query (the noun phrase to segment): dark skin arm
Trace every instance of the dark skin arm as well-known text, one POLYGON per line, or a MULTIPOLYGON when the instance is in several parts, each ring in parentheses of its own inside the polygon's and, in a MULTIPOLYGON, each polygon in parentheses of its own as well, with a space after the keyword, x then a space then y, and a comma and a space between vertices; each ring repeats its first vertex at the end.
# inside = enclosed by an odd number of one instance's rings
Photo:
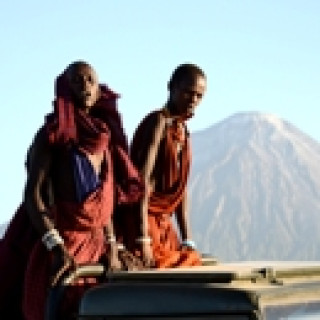
POLYGON ((51 164, 51 154, 45 142, 43 131, 39 131, 29 151, 28 160, 28 173, 24 196, 25 203, 31 222, 40 235, 42 235, 47 231, 54 227, 52 220, 48 215, 47 204, 46 204, 42 193, 42 189, 48 178, 48 174, 51 164))
POLYGON ((114 232, 113 222, 111 217, 110 223, 105 227, 105 231, 106 239, 109 251, 108 252, 108 268, 110 271, 119 270, 122 268, 121 263, 118 256, 118 249, 116 239, 114 232))
MULTIPOLYGON (((192 239, 191 234, 191 230, 188 217, 188 205, 187 190, 186 190, 183 197, 182 201, 178 207, 177 206, 176 213, 177 223, 180 230, 181 237, 183 240, 188 239, 192 239)), ((186 247, 186 249, 191 249, 188 247, 186 247)))
MULTIPOLYGON (((151 142, 147 152, 145 161, 140 173, 144 181, 146 187, 146 191, 140 203, 140 232, 141 238, 145 239, 148 238, 148 209, 149 193, 153 190, 152 181, 152 173, 155 163, 158 152, 165 127, 165 118, 162 114, 158 114, 158 119, 153 132, 151 142)), ((149 242, 145 241, 141 241, 141 248, 144 261, 146 265, 151 265, 153 260, 151 248, 149 242)))
MULTIPOLYGON (((31 222, 41 237, 54 227, 54 223, 49 213, 49 206, 46 202, 43 193, 45 187, 46 189, 49 179, 49 175, 52 159, 51 153, 45 139, 43 129, 37 134, 30 150, 29 159, 29 170, 25 189, 24 198, 26 209, 29 215, 31 222)), ((69 255, 63 244, 60 244, 52 249, 53 257, 51 285, 55 285, 65 270, 74 265, 74 261, 69 255)))

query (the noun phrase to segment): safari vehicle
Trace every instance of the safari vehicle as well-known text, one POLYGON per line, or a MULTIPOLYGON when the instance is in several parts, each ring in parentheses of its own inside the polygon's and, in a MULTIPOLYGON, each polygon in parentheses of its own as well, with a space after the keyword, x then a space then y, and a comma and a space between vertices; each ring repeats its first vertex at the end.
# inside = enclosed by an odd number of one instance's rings
POLYGON ((320 263, 304 262, 257 262, 223 263, 204 261, 204 265, 200 267, 188 268, 106 273, 104 267, 100 265, 88 265, 79 267, 76 271, 66 277, 61 285, 52 289, 48 298, 47 311, 47 320, 56 320, 55 312, 60 300, 63 296, 64 288, 80 277, 96 276, 104 277, 105 283, 87 290, 81 300, 77 319, 82 320, 124 319, 139 320, 144 319, 167 320, 180 320, 184 319, 195 320, 249 320, 264 319, 269 320, 284 319, 301 320, 320 319, 320 263))

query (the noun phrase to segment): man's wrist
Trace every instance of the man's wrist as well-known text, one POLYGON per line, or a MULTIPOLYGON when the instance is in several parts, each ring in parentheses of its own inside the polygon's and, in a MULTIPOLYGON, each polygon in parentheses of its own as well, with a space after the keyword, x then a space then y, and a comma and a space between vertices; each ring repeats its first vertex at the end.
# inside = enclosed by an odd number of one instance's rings
POLYGON ((44 244, 47 249, 47 250, 51 251, 56 247, 59 245, 63 245, 64 244, 64 240, 63 239, 60 235, 57 229, 53 228, 52 228, 45 233, 44 234, 41 239, 42 243, 44 244))
POLYGON ((184 239, 181 244, 182 246, 187 247, 193 250, 196 250, 196 246, 195 242, 191 239, 184 239))
POLYGON ((109 244, 115 244, 116 242, 116 237, 113 235, 108 235, 106 238, 106 242, 109 244))
POLYGON ((152 242, 152 241, 151 237, 147 236, 141 236, 143 237, 139 237, 135 239, 136 243, 141 243, 139 244, 146 243, 151 244, 152 242))

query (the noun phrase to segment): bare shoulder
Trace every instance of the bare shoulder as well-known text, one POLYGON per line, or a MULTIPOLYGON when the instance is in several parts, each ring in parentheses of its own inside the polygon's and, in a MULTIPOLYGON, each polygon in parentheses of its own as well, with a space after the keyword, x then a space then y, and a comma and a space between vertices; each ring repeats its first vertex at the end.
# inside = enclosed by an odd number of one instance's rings
POLYGON ((154 113, 153 119, 153 123, 152 127, 153 127, 152 131, 150 133, 152 132, 152 139, 150 142, 151 146, 158 145, 163 135, 163 130, 166 124, 166 118, 164 114, 163 114, 160 109, 158 112, 154 113))

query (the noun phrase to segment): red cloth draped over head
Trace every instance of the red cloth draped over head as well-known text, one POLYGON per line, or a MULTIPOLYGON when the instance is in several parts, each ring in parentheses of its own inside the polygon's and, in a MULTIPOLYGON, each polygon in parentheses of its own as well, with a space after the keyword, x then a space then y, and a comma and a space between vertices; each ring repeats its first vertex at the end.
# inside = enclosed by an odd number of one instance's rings
MULTIPOLYGON (((55 219, 55 224, 64 240, 64 244, 70 255, 74 257, 76 263, 96 263, 107 251, 103 227, 107 224, 114 211, 114 206, 124 203, 136 202, 141 196, 144 188, 139 175, 128 156, 128 147, 120 116, 116 107, 116 100, 118 96, 104 85, 100 85, 100 96, 96 104, 91 108, 88 114, 74 105, 69 85, 65 73, 56 78, 56 98, 54 102, 54 111, 46 117, 45 127, 49 144, 61 148, 72 146, 91 154, 105 152, 107 165, 101 171, 101 185, 82 202, 78 203, 56 199, 51 211, 55 219)), ((43 314, 48 283, 50 261, 49 256, 42 243, 38 241, 34 247, 26 271, 24 309, 26 319, 38 320, 43 319, 43 314)), ((65 160, 57 157, 59 162, 65 160)), ((69 297, 74 301, 76 297, 69 297)), ((57 150, 58 155, 61 150, 57 150)))
POLYGON ((128 156, 128 146, 127 139, 122 124, 122 120, 117 108, 116 102, 119 95, 112 91, 105 85, 100 85, 100 96, 97 102, 92 108, 89 115, 74 106, 72 95, 65 73, 57 77, 55 88, 56 98, 54 102, 54 112, 50 114, 46 117, 46 126, 49 143, 55 145, 59 145, 74 144, 84 151, 89 153, 100 152, 106 149, 109 143, 113 158, 114 171, 118 204, 134 202, 140 198, 144 189, 139 175, 128 156))
POLYGON ((112 132, 113 142, 127 149, 127 144, 122 125, 121 118, 117 110, 116 105, 117 94, 112 91, 105 85, 100 85, 100 96, 97 102, 88 115, 83 111, 75 107, 73 102, 72 95, 65 73, 57 77, 55 89, 56 98, 54 102, 54 112, 47 117, 47 128, 50 143, 60 144, 73 143, 78 144, 86 150, 92 153, 99 151, 107 142, 106 136, 110 128, 112 132))

